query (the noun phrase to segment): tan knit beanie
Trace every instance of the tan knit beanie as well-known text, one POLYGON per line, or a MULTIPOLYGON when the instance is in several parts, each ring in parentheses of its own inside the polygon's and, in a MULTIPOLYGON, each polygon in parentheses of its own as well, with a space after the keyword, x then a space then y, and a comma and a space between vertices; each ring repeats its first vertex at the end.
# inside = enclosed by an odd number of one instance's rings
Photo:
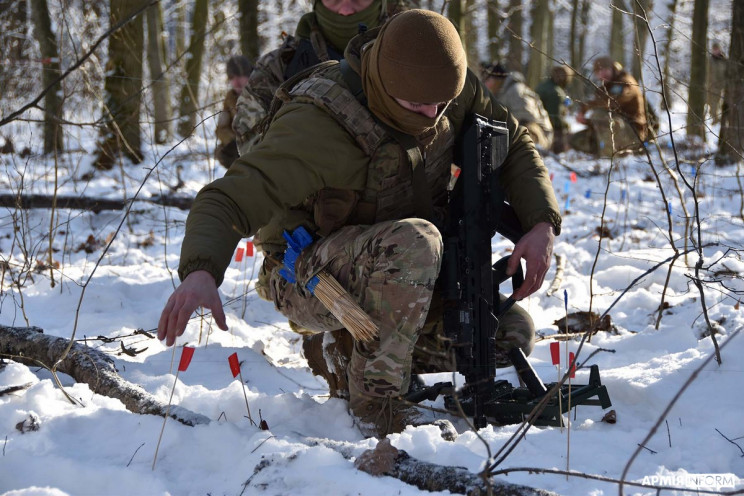
POLYGON ((446 102, 456 97, 463 90, 467 69, 466 56, 458 33, 453 24, 446 18, 434 12, 425 10, 409 10, 396 15, 389 21, 378 47, 377 65, 384 89, 390 96, 417 103, 435 103, 446 102))

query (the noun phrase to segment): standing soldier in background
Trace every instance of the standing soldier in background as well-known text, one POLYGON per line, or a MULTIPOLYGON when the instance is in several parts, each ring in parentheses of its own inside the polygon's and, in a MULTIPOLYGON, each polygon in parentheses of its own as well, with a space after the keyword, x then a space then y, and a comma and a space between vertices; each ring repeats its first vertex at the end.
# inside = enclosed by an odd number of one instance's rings
POLYGON ((526 84, 522 74, 515 71, 509 72, 500 63, 490 65, 482 64, 483 70, 482 79, 485 85, 502 105, 507 108, 522 126, 526 127, 535 144, 540 148, 547 150, 551 148, 553 141, 553 127, 549 117, 538 95, 526 84))
POLYGON ((638 83, 634 77, 625 71, 620 63, 613 61, 610 57, 604 56, 596 59, 593 68, 594 75, 602 82, 596 89, 595 96, 591 101, 583 103, 577 115, 577 121, 588 127, 570 136, 571 148, 596 155, 608 157, 619 151, 633 151, 641 148, 649 133, 644 97, 638 83), (587 111, 591 111, 591 116, 585 117, 587 111))
POLYGON ((726 81, 726 77, 728 60, 723 52, 720 44, 716 42, 712 46, 710 55, 708 59, 707 72, 707 81, 708 85, 707 102, 713 125, 720 123, 721 111, 721 104, 726 81))
MULTIPOLYGON (((197 196, 187 219, 179 269, 181 284, 168 299, 158 324, 158 337, 170 347, 182 335, 191 315, 199 306, 211 309, 218 327, 228 329, 218 290, 238 241, 261 229, 270 299, 280 313, 315 334, 302 345, 314 373, 344 386, 350 409, 364 435, 381 437, 427 421, 421 410, 399 399, 409 388, 412 373, 456 370, 444 332, 442 291, 437 285, 443 252, 442 236, 436 224, 444 221, 448 207, 448 188, 454 178, 455 143, 469 115, 476 114, 507 123, 509 143, 498 177, 525 233, 515 246, 506 272, 513 274, 522 258, 526 263, 525 280, 511 295, 518 301, 540 289, 551 261, 554 236, 560 232, 561 218, 548 173, 527 132, 467 68, 465 52, 452 22, 429 10, 411 10, 399 14, 379 28, 362 33, 347 45, 344 64, 332 63, 317 67, 311 75, 281 87, 267 130, 253 148, 241 155, 225 176, 204 187, 197 196), (371 342, 356 341, 305 285, 319 271, 326 271, 344 287, 379 328, 379 335, 371 342), (311 232, 314 240, 293 262, 293 283, 281 274, 286 243, 281 233, 295 230, 299 225, 311 232), (336 339, 347 339, 348 347, 325 348, 336 339)), ((508 366, 507 352, 517 347, 528 355, 534 347, 535 325, 527 312, 516 304, 501 317, 494 338, 497 363, 508 366)))
POLYGON ((277 88, 286 80, 305 69, 324 61, 342 59, 344 50, 350 39, 358 34, 361 29, 370 29, 382 24, 390 14, 402 9, 400 1, 374 0, 313 0, 313 11, 302 16, 297 26, 295 36, 288 36, 281 47, 265 54, 258 59, 255 69, 247 85, 238 99, 238 110, 232 125, 238 137, 238 147, 241 154, 251 148, 258 136, 258 126, 266 115, 277 88))
POLYGON ((238 97, 248 82, 254 65, 244 55, 231 56, 226 65, 227 75, 231 89, 227 92, 223 104, 223 108, 218 117, 216 132, 218 143, 215 149, 215 158, 227 169, 238 156, 236 136, 232 128, 232 122, 236 114, 238 97))
POLYGON ((565 89, 570 83, 573 76, 573 72, 567 65, 554 66, 551 70, 550 77, 545 79, 537 86, 536 90, 549 117, 554 133, 552 151, 557 154, 566 151, 569 147, 568 136, 569 138, 569 125, 566 119, 568 112, 568 105, 570 105, 570 99, 567 94, 565 89))

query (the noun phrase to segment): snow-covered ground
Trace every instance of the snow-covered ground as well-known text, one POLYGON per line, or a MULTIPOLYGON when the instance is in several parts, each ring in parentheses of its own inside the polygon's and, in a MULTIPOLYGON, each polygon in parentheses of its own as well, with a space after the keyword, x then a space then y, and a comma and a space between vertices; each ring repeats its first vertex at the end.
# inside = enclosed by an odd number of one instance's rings
MULTIPOLYGON (((692 196, 677 172, 667 173, 655 149, 650 149, 657 179, 644 157, 628 157, 598 161, 573 153, 545 157, 564 216, 563 233, 556 240, 555 253, 567 258, 560 289, 550 296, 545 293, 555 276, 555 263, 541 291, 522 303, 534 317, 541 339, 529 360, 546 383, 558 377, 549 352, 550 336, 559 331, 552 322, 566 315, 564 292, 568 295, 568 312, 608 310, 618 334, 600 333, 582 347, 579 362, 601 347, 589 364, 598 364, 618 417, 615 425, 600 421, 605 412, 596 407, 581 407, 571 426, 569 459, 567 430, 534 427, 497 468, 563 469, 618 480, 627 467, 627 480, 674 487, 692 483, 694 474, 735 474, 724 479, 744 488, 743 368, 744 338, 738 333, 744 322, 738 302, 743 289, 741 197, 737 166, 717 167, 709 161, 681 163, 680 172, 691 182, 697 177, 704 258, 700 275, 705 281, 705 303, 722 349, 722 366, 709 359, 714 350, 706 326, 700 294, 692 282, 697 253, 677 259, 667 285, 668 263, 638 278, 674 253, 666 214, 670 212, 673 245, 682 252, 698 237, 694 221, 686 241, 682 201, 693 216, 692 196), (656 330, 657 311, 664 293, 667 307, 656 330), (609 237, 597 238, 603 212, 609 237), (676 177, 681 195, 670 178, 676 177)), ((361 436, 341 399, 328 399, 326 382, 312 376, 301 353, 301 342, 271 305, 252 292, 260 256, 232 262, 221 289, 231 331, 218 331, 209 315, 194 318, 179 343, 197 346, 193 361, 177 380, 172 403, 209 417, 212 423, 191 428, 170 419, 166 422, 155 468, 152 461, 164 419, 130 412, 117 400, 93 394, 88 386, 62 376, 64 387, 82 406, 70 404, 45 370, 6 360, 0 366, 0 389, 31 383, 27 389, 0 396, 0 495, 57 495, 421 494, 418 489, 391 478, 376 478, 359 471, 334 446, 355 457, 378 442, 361 436), (260 430, 248 421, 243 387, 231 374, 227 357, 237 351, 251 413, 268 421, 269 431, 260 430), (38 430, 21 432, 16 425, 36 418, 38 430)), ((98 214, 69 210, 0 210, 0 236, 3 270, 0 325, 39 327, 51 335, 82 340, 113 357, 122 376, 168 403, 176 372, 172 350, 135 329, 153 332, 165 301, 178 281, 175 275, 186 212, 137 200, 124 224, 122 212, 104 211, 98 214), (23 271, 22 264, 48 262, 50 224, 53 228, 54 286, 48 269, 23 271), (140 352, 135 356, 123 355, 121 345, 140 352)), ((60 195, 119 198, 131 197, 144 181, 140 199, 177 184, 176 165, 183 165, 181 194, 191 195, 223 170, 203 157, 211 145, 194 138, 174 149, 152 146, 144 164, 101 173, 85 184, 78 179, 89 170, 90 155, 62 154, 56 168, 60 195)), ((421 460, 479 471, 489 459, 482 438, 496 454, 517 427, 487 427, 475 435, 460 418, 451 417, 461 435, 455 442, 442 441, 435 427, 411 428, 389 437, 394 445, 421 460)), ((1 155, 0 191, 52 193, 55 170, 53 159, 1 155)), ((617 484, 579 477, 514 471, 499 478, 572 496, 618 494, 617 484)), ((33 143, 33 125, 16 125, 16 142, 33 143)), ((654 495, 656 489, 625 486, 623 494, 654 495)), ((494 258, 508 252, 508 241, 493 239, 494 258)), ((661 140, 666 161, 672 160, 667 138, 661 140)), ((574 382, 586 382, 589 372, 579 369, 574 382)), ((503 369, 498 376, 515 382, 515 374, 503 369)), ((429 384, 450 376, 424 376, 429 384)), ((568 351, 577 351, 578 340, 568 341, 568 351)), ((89 136, 80 145, 92 150, 89 136)))
MULTIPOLYGON (((127 218, 119 211, 19 210, 0 206, 0 326, 40 326, 49 335, 78 339, 111 356, 122 376, 167 404, 173 390, 172 403, 211 418, 211 424, 189 427, 168 418, 130 413, 120 401, 92 393, 88 386, 61 374, 64 389, 82 405, 70 404, 46 370, 0 359, 0 496, 159 495, 418 495, 424 492, 391 478, 371 476, 355 469, 352 460, 379 441, 361 437, 342 400, 328 398, 328 384, 312 376, 301 353, 301 340, 269 303, 258 298, 253 289, 260 255, 233 262, 221 288, 231 331, 219 331, 208 315, 195 317, 178 343, 197 347, 191 364, 174 382, 179 355, 138 329, 153 333, 165 301, 178 282, 176 272, 186 212, 137 200, 127 218), (231 373, 227 356, 237 352, 245 387, 231 373), (260 430, 247 420, 246 397, 253 417, 266 419, 270 430, 260 430), (161 429, 163 433, 154 470, 153 461, 161 429), (6 395, 3 390, 29 384, 26 388, 6 395), (133 357, 122 352, 122 347, 139 352, 133 357), (50 246, 55 270, 48 269, 50 246)), ((545 157, 564 216, 563 233, 556 239, 555 252, 567 261, 559 287, 550 296, 546 292, 556 276, 555 263, 541 291, 523 303, 535 320, 541 338, 529 360, 546 383, 558 377, 549 352, 556 320, 577 311, 608 312, 619 333, 599 333, 581 348, 580 363, 601 348, 586 364, 598 364, 617 416, 617 424, 602 422, 604 410, 581 406, 569 432, 556 428, 534 427, 495 470, 510 471, 501 480, 545 489, 567 496, 618 495, 618 484, 598 479, 627 479, 650 487, 625 486, 622 495, 656 495, 655 486, 687 487, 687 491, 663 490, 664 495, 744 490, 744 369, 742 365, 744 316, 738 304, 744 290, 742 183, 738 166, 719 167, 685 150, 677 170, 667 136, 660 140, 664 159, 651 147, 652 167, 639 156, 597 161, 574 153, 545 157), (694 249, 691 239, 705 245, 699 277, 705 281, 705 306, 722 350, 722 366, 715 363, 700 293, 693 283, 697 252, 677 258, 668 280, 668 260, 676 252, 694 249), (700 236, 696 219, 685 228, 685 216, 695 216, 694 198, 679 174, 698 185, 700 236), (718 474, 724 486, 716 488, 699 474, 718 474), (598 477, 539 473, 565 469, 598 477), (666 308, 656 329, 662 295, 666 308), (600 244, 598 234, 603 217, 606 228, 600 244)), ((145 162, 82 179, 91 169, 95 132, 91 127, 66 127, 66 142, 73 151, 54 159, 40 157, 40 125, 31 121, 16 122, 1 129, 3 138, 12 137, 17 151, 29 146, 32 156, 0 155, 0 194, 16 193, 57 194, 118 199, 164 194, 183 179, 178 194, 191 196, 224 170, 212 161, 214 119, 208 119, 191 140, 179 144, 145 145, 145 162)), ((518 426, 487 427, 475 435, 460 418, 451 417, 460 434, 456 442, 443 441, 434 427, 411 428, 389 437, 393 445, 424 461, 480 471, 510 438, 518 426)), ((681 3, 672 45, 676 111, 672 116, 678 145, 682 142, 692 2, 681 3)), ((610 12, 600 1, 593 5, 588 44, 594 57, 605 52, 610 12)), ((264 1, 267 39, 277 41, 280 28, 291 31, 301 2, 280 14, 264 1)), ((711 0, 710 38, 727 42, 731 0, 711 0)), ((204 72, 207 101, 219 102, 223 62, 212 56, 204 72)), ((93 101, 66 110, 72 122, 94 122, 98 117, 93 101)), ((663 44, 667 4, 656 2, 651 24, 658 44, 663 44)), ((650 101, 658 108, 655 62, 643 64, 650 101)), ((509 242, 493 239, 494 259, 508 253, 509 242)), ((3 109, 16 110, 30 95, 17 95, 17 102, 3 102, 3 109)), ((578 351, 578 339, 562 344, 562 351, 578 351)), ((501 369, 498 376, 516 383, 515 373, 501 369)), ((451 379, 444 374, 425 376, 428 383, 451 379)), ((71 27, 105 28, 72 19, 71 27)), ((578 370, 575 383, 587 382, 588 371, 578 370)), ((32 110, 23 117, 37 120, 41 113, 32 110)), ((716 146, 713 132, 706 147, 716 146)), ((669 130, 662 114, 662 133, 669 130)))

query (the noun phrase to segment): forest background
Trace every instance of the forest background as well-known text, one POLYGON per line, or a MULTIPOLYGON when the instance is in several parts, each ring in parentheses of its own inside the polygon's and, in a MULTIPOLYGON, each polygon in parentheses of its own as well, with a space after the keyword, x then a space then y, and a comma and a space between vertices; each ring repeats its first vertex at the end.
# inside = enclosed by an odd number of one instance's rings
MULTIPOLYGON (((328 386, 310 375, 286 321, 253 293, 255 258, 232 265, 222 290, 233 332, 212 334, 210 315, 201 313, 191 323, 185 339, 199 346, 193 367, 176 379, 168 367, 171 354, 149 336, 166 297, 177 282, 176 269, 187 205, 201 186, 225 172, 213 159, 215 123, 227 85, 224 64, 233 53, 254 56, 279 45, 311 5, 306 1, 180 1, 0 0, 0 164, 5 172, 0 179, 0 325, 0 362, 0 490, 12 494, 292 494, 419 494, 414 486, 371 479, 354 472, 347 463, 375 444, 361 439, 340 401, 324 399, 328 386), (149 472, 160 423, 156 416, 124 415, 121 404, 97 394, 95 387, 61 373, 55 358, 40 357, 32 367, 7 347, 12 330, 40 326, 48 335, 90 346, 114 360, 123 378, 142 386, 164 405, 174 384, 175 403, 208 415, 213 423, 199 431, 173 422, 165 432, 161 470, 149 472), (246 357, 243 373, 251 406, 264 409, 271 435, 240 423, 245 408, 242 388, 224 381, 210 368, 234 350, 246 357), (179 472, 183 466, 201 478, 195 482, 179 472), (177 455, 183 448, 196 459, 187 461, 177 455)), ((681 493, 656 480, 623 491, 620 479, 641 483, 645 476, 674 476, 666 485, 678 486, 688 472, 733 472, 741 479, 741 371, 736 358, 744 348, 735 338, 744 321, 738 304, 742 294, 744 197, 741 174, 744 133, 744 2, 736 0, 621 0, 602 2, 583 0, 410 2, 448 15, 460 29, 473 69, 482 61, 499 60, 524 73, 533 87, 555 63, 566 63, 578 72, 570 94, 578 103, 592 92, 591 65, 594 57, 609 54, 635 74, 662 121, 659 136, 643 156, 596 160, 574 152, 545 156, 566 221, 548 280, 572 296, 566 304, 555 288, 529 300, 542 338, 532 359, 541 376, 551 372, 546 341, 556 338, 553 321, 570 310, 595 312, 590 328, 612 313, 618 335, 598 336, 586 349, 614 348, 618 355, 596 355, 620 416, 615 430, 600 424, 601 414, 580 424, 573 469, 602 478, 529 476, 567 468, 564 434, 552 429, 532 431, 513 452, 510 467, 537 467, 539 471, 513 471, 507 479, 569 495, 632 494, 681 493), (722 123, 714 125, 705 107, 705 61, 715 40, 730 57, 722 123), (657 417, 669 433, 669 450, 654 458, 645 440, 654 439, 657 417), (688 402, 667 417, 666 404, 676 402, 698 372, 705 376, 687 391, 688 402), (597 456, 597 443, 615 450, 597 456), (630 466, 642 450, 643 468, 630 466)), ((491 454, 460 420, 458 445, 444 445, 433 432, 419 429, 392 438, 398 447, 425 461, 497 473, 491 454)), ((494 452, 517 428, 490 428, 480 434, 494 452)), ((503 242, 493 241, 495 255, 509 250, 503 242)))

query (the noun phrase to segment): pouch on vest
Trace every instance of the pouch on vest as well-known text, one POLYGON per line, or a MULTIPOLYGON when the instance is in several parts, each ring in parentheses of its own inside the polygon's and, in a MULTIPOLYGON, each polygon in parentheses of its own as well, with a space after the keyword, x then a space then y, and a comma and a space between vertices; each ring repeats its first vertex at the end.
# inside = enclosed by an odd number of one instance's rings
POLYGON ((326 236, 346 224, 357 204, 359 199, 359 195, 357 191, 334 188, 324 188, 318 192, 317 197, 314 203, 314 221, 318 228, 317 233, 322 236, 326 236))

